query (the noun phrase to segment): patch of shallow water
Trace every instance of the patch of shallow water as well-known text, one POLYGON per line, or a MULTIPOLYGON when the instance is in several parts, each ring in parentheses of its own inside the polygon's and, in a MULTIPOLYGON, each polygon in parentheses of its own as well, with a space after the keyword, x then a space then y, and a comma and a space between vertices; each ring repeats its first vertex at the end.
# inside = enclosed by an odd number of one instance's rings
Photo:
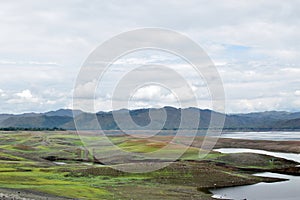
POLYGON ((257 176, 270 177, 288 179, 287 181, 278 182, 274 183, 260 183, 252 185, 232 187, 217 189, 210 190, 214 195, 211 197, 218 199, 228 199, 241 200, 241 199, 254 200, 299 200, 300 194, 299 186, 300 184, 300 176, 295 176, 285 175, 274 173, 270 173, 266 172, 266 173, 253 174, 257 176))
POLYGON ((106 165, 91 163, 93 162, 82 162, 81 164, 85 165, 90 166, 102 167, 106 165))
POLYGON ((218 149, 215 149, 213 150, 222 153, 251 153, 262 154, 276 157, 294 161, 300 163, 300 154, 292 153, 286 153, 274 152, 262 150, 253 149, 239 148, 222 148, 218 149))
POLYGON ((53 162, 54 164, 59 165, 66 165, 68 163, 60 162, 53 162))
POLYGON ((265 140, 284 141, 291 141, 300 140, 300 132, 295 132, 275 131, 270 131, 268 132, 223 132, 220 137, 223 138, 243 139, 260 140, 265 140))

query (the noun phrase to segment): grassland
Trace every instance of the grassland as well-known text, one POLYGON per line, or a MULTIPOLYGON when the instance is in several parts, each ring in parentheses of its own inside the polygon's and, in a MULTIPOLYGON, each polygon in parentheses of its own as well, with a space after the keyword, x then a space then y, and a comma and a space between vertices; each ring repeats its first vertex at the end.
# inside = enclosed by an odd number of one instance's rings
MULTIPOLYGON (((199 147, 200 137, 193 146, 188 148, 186 152, 181 158, 162 169, 153 172, 143 173, 127 173, 113 169, 108 165, 102 165, 94 158, 93 154, 86 150, 78 136, 73 132, 66 131, 60 132, 51 131, 35 132, 24 132, 0 132, 0 189, 0 193, 15 193, 21 197, 40 199, 157 199, 211 199, 208 189, 213 188, 257 183, 263 181, 278 181, 278 179, 251 176, 251 170, 279 170, 283 171, 294 167, 296 163, 268 156, 250 154, 228 155, 215 152, 211 152, 203 159, 199 159, 199 147)), ((161 136, 148 139, 123 136, 110 137, 111 141, 117 145, 125 151, 142 153, 155 151, 165 146, 171 140, 169 136, 161 136)), ((185 147, 183 142, 174 143, 173 151, 179 151, 185 147)), ((93 141, 95 136, 91 134, 87 134, 85 139, 93 141)))

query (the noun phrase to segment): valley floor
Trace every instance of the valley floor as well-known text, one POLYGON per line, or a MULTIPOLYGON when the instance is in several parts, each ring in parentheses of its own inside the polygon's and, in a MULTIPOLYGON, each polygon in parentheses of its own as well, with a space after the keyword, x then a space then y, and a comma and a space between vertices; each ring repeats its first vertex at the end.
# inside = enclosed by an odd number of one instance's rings
MULTIPOLYGON (((152 172, 131 174, 115 170, 109 166, 103 165, 90 153, 85 150, 81 141, 76 133, 68 131, 56 132, 0 132, 0 199, 200 199, 207 200, 212 199, 209 189, 216 188, 252 184, 264 181, 269 182, 280 181, 281 179, 252 176, 252 173, 259 171, 268 171, 300 175, 299 163, 269 156, 249 153, 231 154, 224 154, 212 151, 203 159, 199 159, 199 151, 204 137, 197 137, 192 145, 181 158, 162 169, 152 172)), ((217 148, 229 147, 252 148, 275 151, 300 153, 300 141, 289 142, 259 141, 224 139, 220 139, 217 144, 217 148)), ((138 139, 125 136, 111 136, 111 141, 126 151, 140 152, 140 153, 154 151, 167 144, 172 136, 161 136, 148 139, 138 139)), ((185 140, 183 139, 174 144, 174 151, 179 150, 185 146, 185 140)), ((163 159, 159 161, 137 161, 140 162, 167 162, 163 159)), ((93 139, 94 135, 88 133, 86 137, 93 139)), ((112 157, 112 161, 121 161, 112 157)), ((138 162, 133 159, 133 163, 138 162)))

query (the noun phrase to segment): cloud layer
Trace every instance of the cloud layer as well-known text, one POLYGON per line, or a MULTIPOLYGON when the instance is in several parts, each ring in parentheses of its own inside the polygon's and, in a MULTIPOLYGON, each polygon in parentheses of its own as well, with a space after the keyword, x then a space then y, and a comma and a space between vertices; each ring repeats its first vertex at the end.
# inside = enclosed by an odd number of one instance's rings
MULTIPOLYGON (((270 110, 278 110, 299 111, 300 105, 300 2, 296 0, 286 1, 277 0, 241 1, 232 0, 224 1, 213 0, 163 1, 152 1, 148 0, 138 3, 132 0, 121 1, 90 1, 78 0, 54 1, 46 0, 42 2, 32 0, 24 1, 0 1, 0 95, 1 113, 17 113, 30 111, 39 112, 71 106, 74 83, 80 67, 91 51, 104 41, 121 32, 142 27, 159 27, 171 29, 183 33, 198 43, 207 53, 215 63, 223 80, 226 96, 226 112, 248 112, 270 110)), ((122 75, 122 66, 149 63, 163 63, 179 68, 185 76, 189 77, 195 91, 201 96, 201 107, 210 107, 209 96, 201 79, 198 84, 193 76, 189 75, 183 63, 164 55, 145 55, 130 55, 127 59, 117 61, 114 70, 119 72, 112 73, 111 79, 117 79, 118 73, 122 75)), ((137 101, 129 105, 140 107, 152 106, 151 101, 152 96, 157 103, 160 98, 164 104, 176 105, 174 98, 164 90, 153 87, 147 87, 139 91, 135 96, 137 101)), ((104 110, 110 109, 107 105, 110 95, 110 87, 114 84, 113 80, 106 80, 107 88, 97 101, 97 108, 104 110)))

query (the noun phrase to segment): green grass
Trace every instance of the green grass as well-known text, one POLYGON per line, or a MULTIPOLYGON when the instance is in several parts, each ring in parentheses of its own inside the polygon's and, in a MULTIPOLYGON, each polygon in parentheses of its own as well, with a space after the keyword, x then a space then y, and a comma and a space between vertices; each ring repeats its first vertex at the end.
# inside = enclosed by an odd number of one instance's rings
POLYGON ((48 172, 44 172, 39 169, 35 169, 29 172, 22 172, 14 171, 5 172, 5 170, 17 170, 14 168, 0 168, 1 173, 0 180, 0 187, 5 188, 31 189, 44 192, 55 195, 59 195, 63 194, 63 196, 73 198, 81 197, 84 198, 105 198, 110 196, 109 192, 103 188, 99 187, 101 182, 103 186, 103 181, 99 178, 93 180, 86 177, 75 178, 65 177, 63 173, 58 173, 54 171, 48 172), (96 184, 94 185, 90 185, 92 180, 96 184))
MULTIPOLYGON (((259 179, 239 172, 234 172, 226 168, 218 167, 213 163, 209 162, 199 163, 201 159, 218 162, 225 162, 229 164, 237 164, 235 158, 231 160, 226 160, 226 154, 214 152, 208 153, 200 150, 200 155, 207 154, 205 158, 199 157, 199 148, 193 147, 189 147, 179 160, 180 162, 174 163, 166 168, 154 172, 137 174, 131 174, 118 171, 113 169, 108 166, 88 166, 77 160, 84 159, 87 161, 93 161, 93 156, 90 152, 87 156, 83 148, 83 143, 76 134, 68 132, 6 132, 0 133, 0 188, 27 189, 71 198, 92 199, 187 199, 198 199, 203 197, 208 200, 210 195, 199 192, 195 189, 198 187, 208 187, 212 185, 216 182, 221 185, 226 185, 229 181, 233 180, 237 182, 241 180, 246 182, 250 180, 254 183, 259 179), (59 166, 43 159, 48 156, 54 156, 68 164, 59 166), (187 160, 192 160, 198 162, 187 162, 187 160), (184 190, 189 192, 180 192, 184 190)), ((109 137, 111 141, 125 151, 129 152, 144 153, 151 153, 161 149, 168 144, 168 139, 159 141, 147 139, 136 139, 128 137, 109 137)), ((175 144, 172 144, 168 150, 160 151, 166 158, 172 153, 178 154, 186 148, 179 141, 175 144)), ((103 138, 92 135, 83 136, 84 142, 94 142, 103 138)), ((267 166, 252 166, 253 168, 266 167, 274 167, 277 162, 267 160, 267 166)), ((106 147, 100 150, 109 154, 112 147, 106 147)))
POLYGON ((15 161, 24 161, 27 160, 19 156, 15 156, 7 153, 1 152, 0 153, 0 160, 4 160, 15 161))

